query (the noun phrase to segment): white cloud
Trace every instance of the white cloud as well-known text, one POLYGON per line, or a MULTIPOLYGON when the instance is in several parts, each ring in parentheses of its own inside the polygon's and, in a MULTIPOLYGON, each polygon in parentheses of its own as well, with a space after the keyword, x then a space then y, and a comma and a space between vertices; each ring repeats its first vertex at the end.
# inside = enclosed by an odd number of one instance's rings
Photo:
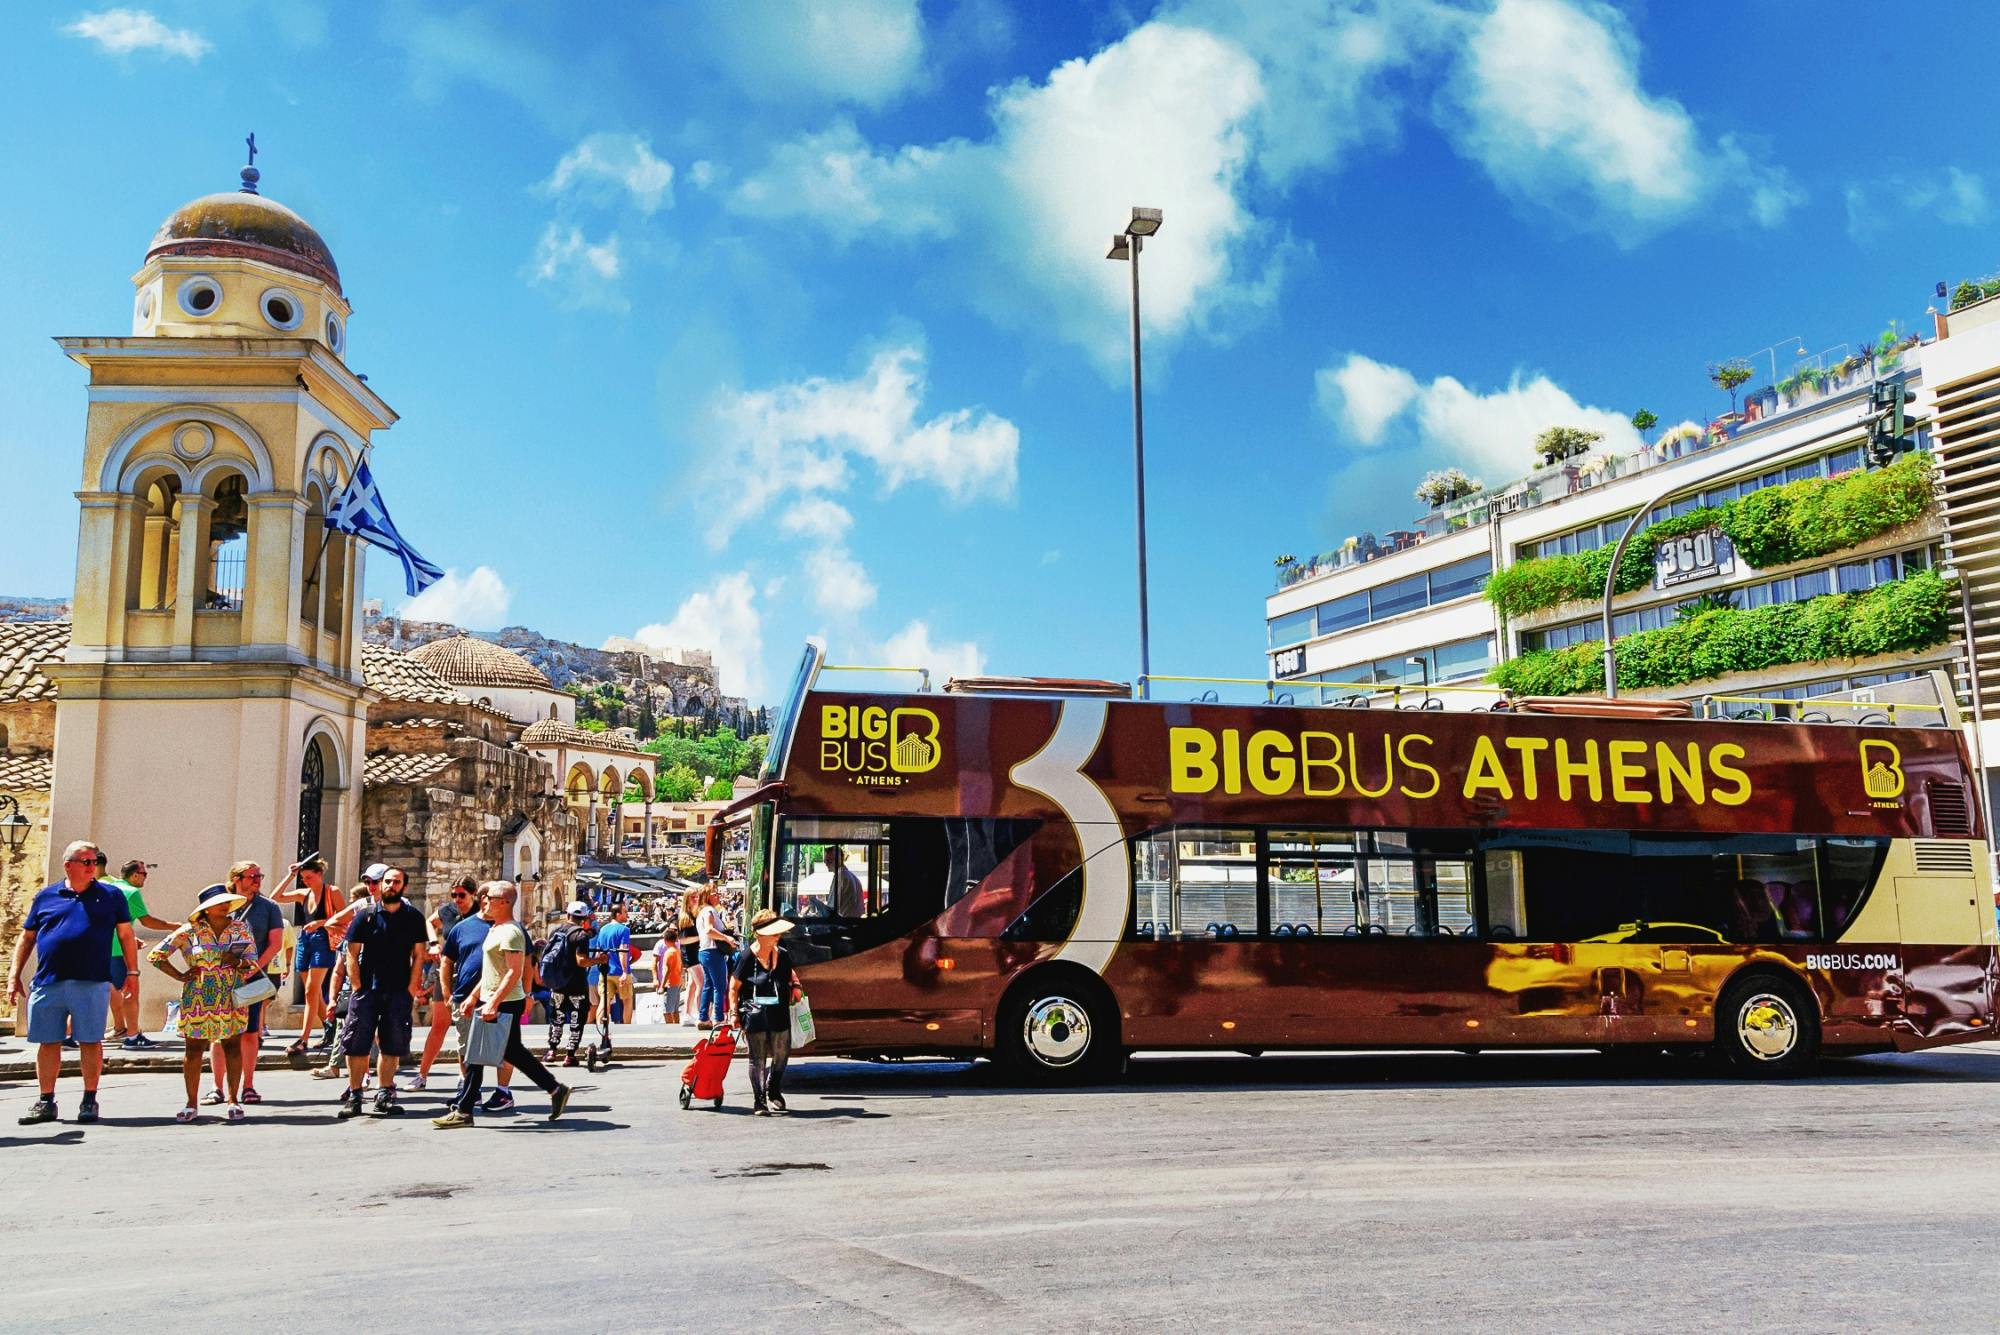
POLYGON ((193 30, 169 28, 149 11, 121 8, 94 13, 87 13, 63 29, 66 33, 94 42, 105 52, 121 55, 143 50, 151 50, 197 62, 213 48, 212 44, 193 30))
POLYGON ((921 78, 925 46, 923 22, 917 0, 765 0, 747 5, 738 0, 707 0, 676 18, 677 27, 699 39, 751 97, 764 101, 827 100, 880 108, 912 87, 921 78))
POLYGON ((853 517, 845 507, 824 497, 809 496, 793 504, 780 518, 780 527, 788 533, 814 537, 829 541, 841 540, 852 525, 853 517))
POLYGON ((1014 494, 1019 437, 1015 425, 980 409, 965 408, 918 421, 925 389, 923 349, 907 344, 879 352, 861 375, 844 381, 815 377, 778 387, 720 395, 709 410, 720 464, 720 495, 711 515, 710 541, 720 547, 741 524, 758 515, 783 494, 837 492, 848 486, 850 454, 870 460, 888 492, 910 481, 929 481, 955 502, 1014 494))
POLYGON ((499 574, 488 566, 482 565, 462 577, 455 568, 447 570, 442 578, 419 595, 403 604, 400 614, 404 619, 447 622, 469 629, 491 630, 505 626, 512 595, 499 574))
MULTIPOLYGON (((777 147, 765 168, 741 184, 730 198, 730 206, 742 215, 770 219, 809 218, 842 241, 865 235, 911 238, 947 236, 957 229, 956 214, 968 196, 961 190, 947 187, 947 178, 974 166, 963 140, 937 148, 908 146, 890 153, 877 152, 850 121, 840 119, 826 129, 777 147)), ((976 183, 967 178, 959 184, 976 191, 976 183)))
POLYGON ((705 648, 713 654, 722 691, 728 694, 761 699, 766 688, 762 659, 762 629, 754 585, 747 570, 724 575, 711 589, 690 594, 667 622, 646 625, 635 632, 633 638, 652 647, 705 648))
POLYGON ((529 282, 538 285, 553 285, 564 305, 624 310, 628 305, 617 283, 622 271, 618 238, 615 232, 600 242, 590 242, 579 228, 551 222, 543 228, 529 271, 529 282))
POLYGON ((815 603, 822 612, 835 617, 852 617, 873 604, 877 597, 877 589, 862 565, 843 544, 830 544, 809 549, 804 559, 804 570, 810 584, 815 603))
POLYGON ((1439 454, 1443 459, 1508 479, 1533 469, 1532 441, 1543 430, 1552 425, 1577 426, 1603 433, 1599 449, 1620 452, 1638 448, 1643 441, 1624 413, 1582 404, 1544 375, 1515 374, 1505 388, 1482 393, 1447 375, 1423 384, 1406 371, 1351 354, 1339 369, 1325 368, 1316 375, 1319 409, 1365 444, 1377 443, 1392 423, 1408 419, 1413 432, 1409 445, 1439 454), (1365 363, 1357 383, 1408 386, 1394 410, 1387 410, 1393 394, 1358 403, 1341 391, 1341 379, 1365 363))
POLYGON ((983 675, 987 658, 976 642, 933 641, 927 622, 914 618, 891 637, 868 650, 869 661, 890 666, 928 667, 934 688, 954 677, 967 677, 983 675))
POLYGON ((1939 174, 1921 176, 1895 175, 1849 185, 1845 192, 1848 231, 1855 241, 1866 241, 1880 235, 1914 215, 1955 226, 1979 226, 1992 215, 1983 177, 1956 166, 1946 166, 1939 174))
POLYGON ((1485 16, 1470 19, 1453 70, 1438 100, 1438 118, 1461 150, 1480 164, 1502 190, 1519 200, 1631 241, 1685 218, 1706 202, 1727 208, 1727 192, 1741 194, 1737 206, 1761 225, 1775 225, 1803 195, 1780 169, 1760 163, 1734 138, 1709 146, 1683 104, 1648 92, 1639 83, 1639 45, 1622 14, 1593 0, 1500 0, 1485 16))
POLYGON ((1371 446, 1379 441, 1388 422, 1399 414, 1420 392, 1418 383, 1408 370, 1384 364, 1354 352, 1340 367, 1321 368, 1315 375, 1316 403, 1322 414, 1345 422, 1348 430, 1358 443, 1371 446))
POLYGON ((644 214, 650 215, 663 206, 672 206, 673 166, 655 155, 648 140, 633 134, 602 132, 590 134, 564 155, 542 187, 545 192, 558 195, 577 190, 598 198, 623 190, 644 214))
POLYGON ((688 171, 688 179, 698 190, 707 190, 720 179, 721 170, 715 163, 702 158, 690 164, 688 171))

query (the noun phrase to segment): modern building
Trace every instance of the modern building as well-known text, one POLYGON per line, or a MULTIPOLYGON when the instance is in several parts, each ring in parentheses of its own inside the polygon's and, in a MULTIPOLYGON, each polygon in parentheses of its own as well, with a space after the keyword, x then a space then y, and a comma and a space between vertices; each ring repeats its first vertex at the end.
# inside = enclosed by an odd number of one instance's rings
MULTIPOLYGON (((1890 339, 1890 346, 1847 358, 1808 380, 1751 390, 1742 409, 1704 425, 1684 422, 1635 453, 1578 457, 1435 508, 1405 528, 1351 538, 1336 550, 1280 566, 1277 590, 1266 599, 1269 669, 1302 702, 1315 694, 1331 700, 1429 684, 1479 687, 1510 658, 1602 640, 1598 600, 1574 600, 1507 618, 1483 592, 1491 575, 1537 557, 1584 553, 1615 543, 1630 518, 1643 507, 1644 525, 1798 480, 1853 474, 1865 467, 1872 394, 1879 384, 1903 386, 1917 448, 1930 449, 1928 371, 1942 343, 1890 339)), ((1663 548, 1651 582, 1614 599, 1613 635, 1619 639, 1670 624, 1695 599, 1749 609, 1874 588, 1939 565, 1945 556, 1945 512, 1934 505, 1918 517, 1821 556, 1759 569, 1738 558, 1727 538, 1711 532, 1663 548)), ((1958 648, 1947 639, 1921 651, 1777 664, 1654 688, 1621 687, 1621 694, 1697 700, 1708 695, 1795 700, 1871 686, 1953 663, 1958 648)), ((1996 551, 1992 616, 2000 623, 2000 551, 1996 551)), ((2000 697, 2000 656, 1990 685, 2000 697)))

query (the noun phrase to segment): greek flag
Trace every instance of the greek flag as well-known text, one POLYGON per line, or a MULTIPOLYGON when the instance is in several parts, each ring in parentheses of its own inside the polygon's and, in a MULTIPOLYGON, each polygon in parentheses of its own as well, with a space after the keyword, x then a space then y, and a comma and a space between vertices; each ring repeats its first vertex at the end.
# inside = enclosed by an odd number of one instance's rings
POLYGON ((407 595, 414 597, 441 578, 444 572, 409 547, 390 518, 365 458, 358 467, 349 484, 333 504, 325 520, 328 529, 354 536, 397 557, 403 563, 407 595))

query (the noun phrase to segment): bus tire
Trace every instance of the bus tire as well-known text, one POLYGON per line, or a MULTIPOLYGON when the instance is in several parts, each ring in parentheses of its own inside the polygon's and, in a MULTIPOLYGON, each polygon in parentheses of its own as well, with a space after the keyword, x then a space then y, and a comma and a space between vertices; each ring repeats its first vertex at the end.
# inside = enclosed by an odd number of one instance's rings
POLYGON ((1715 1011, 1715 1048, 1724 1065, 1737 1074, 1765 1078, 1788 1078, 1807 1072, 1819 1056, 1821 1033, 1819 1006, 1810 990, 1790 976, 1762 971, 1732 979, 1719 996, 1715 1011))
POLYGON ((997 1055, 1007 1071, 1022 1082, 1047 1085, 1084 1083, 1114 1075, 1122 1066, 1115 1009, 1103 984, 1084 970, 1070 967, 1039 970, 1012 988, 1000 1007, 996 1023, 997 1055))

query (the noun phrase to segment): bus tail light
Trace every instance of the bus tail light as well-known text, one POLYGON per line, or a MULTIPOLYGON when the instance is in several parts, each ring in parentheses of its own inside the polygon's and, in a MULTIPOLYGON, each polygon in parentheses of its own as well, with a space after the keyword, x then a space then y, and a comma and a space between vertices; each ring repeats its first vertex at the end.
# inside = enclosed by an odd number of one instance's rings
POLYGON ((936 962, 936 966, 939 970, 946 971, 952 970, 955 966, 955 960, 949 957, 940 957, 936 962))

